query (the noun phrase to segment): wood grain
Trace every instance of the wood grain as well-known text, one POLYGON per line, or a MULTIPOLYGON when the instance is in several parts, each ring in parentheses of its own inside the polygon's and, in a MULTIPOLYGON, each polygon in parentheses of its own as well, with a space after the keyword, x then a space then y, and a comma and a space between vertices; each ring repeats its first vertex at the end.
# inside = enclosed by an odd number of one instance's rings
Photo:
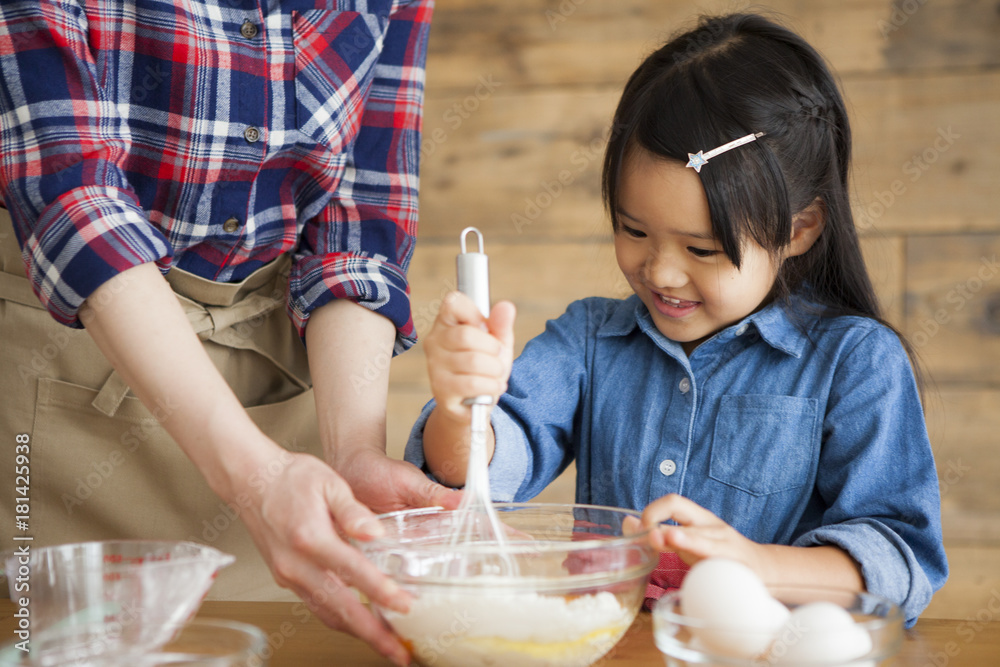
POLYGON ((995 566, 1000 560, 1000 546, 992 546, 947 544, 946 549, 951 573, 948 581, 942 589, 936 593, 924 614, 928 618, 944 618, 959 619, 976 618, 982 609, 986 608, 995 595, 999 600, 993 605, 997 609, 996 618, 1000 619, 1000 573, 995 566))
POLYGON ((1000 192, 995 186, 995 175, 1000 172, 1000 125, 995 121, 1000 104, 1000 72, 995 69, 983 71, 937 73, 906 77, 887 75, 845 80, 845 94, 853 112, 855 211, 857 225, 863 233, 879 232, 911 235, 997 229, 1000 192))
POLYGON ((423 142, 424 157, 421 180, 421 241, 452 241, 467 224, 479 227, 489 239, 516 242, 587 240, 607 232, 600 195, 600 174, 606 137, 619 92, 618 88, 595 90, 543 90, 509 93, 502 88, 480 102, 428 101, 423 142), (454 107, 473 109, 464 119, 454 107))
MULTIPOLYGON (((952 234, 929 237, 908 237, 906 247, 906 330, 933 379, 938 383, 997 386, 1000 382, 1000 264, 1000 234, 952 234)), ((976 419, 990 419, 986 413, 979 413, 976 419)))
MULTIPOLYGON (((264 602, 209 602, 204 603, 198 613, 198 618, 220 618, 251 624, 261 629, 267 638, 267 643, 260 655, 270 667, 387 667, 393 663, 377 654, 361 640, 327 628, 300 603, 264 602)), ((953 667, 994 667, 1000 651, 1000 593, 986 592, 975 597, 979 603, 969 620, 922 618, 912 630, 906 631, 902 647, 892 664, 896 667, 922 667, 942 665, 953 667)), ((662 663, 663 658, 653 642, 651 616, 643 611, 623 638, 599 664, 611 667, 646 667, 662 663)), ((4 638, 11 637, 16 626, 13 602, 0 599, 0 632, 4 638)))
MULTIPOLYGON (((691 26, 697 14, 763 9, 758 3, 704 0, 695 4, 677 1, 621 0, 602 2, 587 0, 518 0, 514 1, 438 0, 428 60, 429 91, 461 90, 485 71, 518 87, 576 86, 623 82, 641 58, 676 32, 691 26)), ((1000 43, 996 39, 999 16, 994 3, 951 0, 896 2, 865 0, 773 0, 766 5, 773 15, 809 40, 842 75, 886 71, 909 72, 932 69, 996 66, 1000 63, 1000 43)))
POLYGON ((860 243, 865 263, 886 318, 892 325, 900 328, 903 326, 904 310, 905 270, 905 238, 896 236, 870 235, 862 238, 860 243))
MULTIPOLYGON (((1000 402, 1000 389, 960 388, 946 385, 928 389, 925 401, 929 434, 933 445, 939 474, 943 512, 966 512, 974 515, 991 515, 1000 518, 1000 459, 997 455, 997 434, 1000 430, 1000 414, 996 409, 1000 402)), ((981 539, 988 540, 984 534, 981 539)))

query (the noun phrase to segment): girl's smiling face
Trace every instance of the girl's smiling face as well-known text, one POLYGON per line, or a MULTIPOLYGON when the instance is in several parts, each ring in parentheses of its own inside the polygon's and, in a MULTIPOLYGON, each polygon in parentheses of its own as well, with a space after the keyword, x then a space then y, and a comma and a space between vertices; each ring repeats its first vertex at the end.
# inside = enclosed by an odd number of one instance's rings
POLYGON ((688 354, 711 335, 751 314, 765 302, 775 281, 779 267, 768 252, 751 240, 745 241, 739 270, 734 266, 713 236, 708 202, 698 174, 680 162, 660 159, 641 148, 634 147, 624 163, 617 206, 620 225, 614 236, 617 261, 629 284, 646 306, 658 330, 666 337, 680 343, 688 354))

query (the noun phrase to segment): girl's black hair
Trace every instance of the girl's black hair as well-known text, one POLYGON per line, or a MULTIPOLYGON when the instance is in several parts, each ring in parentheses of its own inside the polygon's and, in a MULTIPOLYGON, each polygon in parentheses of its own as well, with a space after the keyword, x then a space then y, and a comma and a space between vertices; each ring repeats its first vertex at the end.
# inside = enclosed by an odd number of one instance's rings
MULTIPOLYGON (((862 256, 849 201, 848 175, 851 158, 851 134, 846 107, 831 72, 820 54, 798 35, 771 20, 753 13, 701 18, 697 27, 676 37, 650 55, 630 77, 616 111, 603 166, 602 191, 614 231, 619 231, 618 197, 623 166, 633 149, 640 148, 659 158, 687 162, 689 153, 709 150, 751 133, 766 133, 755 141, 712 158, 699 172, 707 196, 714 235, 733 264, 740 268, 743 243, 748 237, 775 256, 790 242, 793 216, 816 202, 825 216, 825 227, 815 244, 805 254, 787 259, 779 272, 771 297, 778 300, 802 291, 826 316, 859 315, 885 323, 862 256)), ((904 338, 900 337, 915 363, 915 356, 904 338)))

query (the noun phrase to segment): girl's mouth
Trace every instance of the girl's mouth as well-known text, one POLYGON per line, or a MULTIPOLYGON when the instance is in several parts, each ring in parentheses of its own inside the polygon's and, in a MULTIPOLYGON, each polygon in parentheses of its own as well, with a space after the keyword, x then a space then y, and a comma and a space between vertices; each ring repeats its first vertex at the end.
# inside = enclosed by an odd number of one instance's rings
POLYGON ((694 312, 701 304, 701 302, 677 299, 653 292, 654 300, 654 304, 659 312, 664 315, 673 318, 682 318, 694 312))

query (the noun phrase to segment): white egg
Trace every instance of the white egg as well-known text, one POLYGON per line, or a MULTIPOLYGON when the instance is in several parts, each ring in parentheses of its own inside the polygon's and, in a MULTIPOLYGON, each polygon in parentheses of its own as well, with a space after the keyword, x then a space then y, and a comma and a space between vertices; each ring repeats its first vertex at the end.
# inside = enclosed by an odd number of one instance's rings
POLYGON ((760 599, 771 599, 768 591, 757 575, 748 567, 736 561, 722 558, 710 558, 696 563, 685 576, 680 591, 682 613, 689 617, 722 622, 729 618, 740 620, 745 617, 741 608, 744 602, 750 600, 755 602, 760 599))
POLYGON ((821 601, 803 605, 793 610, 783 628, 777 633, 775 642, 770 651, 770 661, 776 665, 815 664, 840 665, 862 657, 871 651, 872 643, 869 633, 855 623, 850 613, 834 603, 821 601))
POLYGON ((767 651, 777 631, 783 626, 789 615, 785 606, 773 599, 758 576, 747 566, 729 559, 713 558, 698 562, 686 576, 680 590, 682 614, 702 622, 703 627, 691 629, 701 643, 714 653, 732 657, 753 658, 767 651))

